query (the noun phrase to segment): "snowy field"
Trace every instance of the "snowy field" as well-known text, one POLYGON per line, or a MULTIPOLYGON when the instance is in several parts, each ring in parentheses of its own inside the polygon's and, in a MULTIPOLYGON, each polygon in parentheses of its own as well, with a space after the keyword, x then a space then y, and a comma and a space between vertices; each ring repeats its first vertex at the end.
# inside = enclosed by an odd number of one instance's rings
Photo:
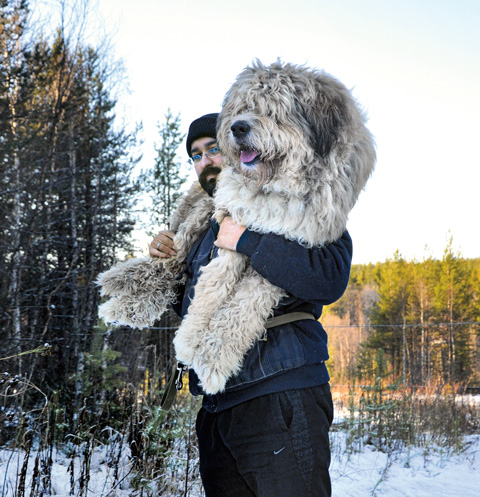
POLYGON ((444 449, 430 450, 425 453, 424 449, 406 449, 388 454, 374 450, 368 446, 359 453, 348 454, 335 447, 335 443, 343 446, 346 436, 344 432, 332 433, 333 445, 333 457, 330 470, 334 497, 360 497, 373 496, 406 497, 480 497, 480 435, 472 436, 465 439, 467 450, 461 454, 450 454, 444 449))
MULTIPOLYGON (((460 454, 449 453, 444 449, 430 449, 426 452, 422 449, 415 449, 396 451, 388 455, 366 446, 360 453, 348 454, 346 450, 346 434, 340 431, 332 433, 332 459, 331 472, 334 497, 386 496, 391 497, 478 497, 480 493, 480 436, 476 435, 466 438, 466 450, 460 454)), ((84 481, 84 490, 88 485, 88 492, 81 492, 79 485, 85 462, 81 457, 77 457, 73 473, 75 484, 75 495, 114 497, 125 497, 134 495, 129 481, 130 469, 127 457, 120 466, 120 474, 116 475, 105 447, 98 447, 89 463, 89 482, 84 481)), ((24 462, 24 455, 16 451, 0 450, 0 497, 15 497, 13 490, 16 486, 16 479, 24 462)), ((51 495, 70 497, 72 477, 71 459, 59 452, 52 454, 52 470, 51 495)), ((29 460, 27 481, 25 483, 25 495, 30 495, 35 454, 29 460)), ((198 497, 202 495, 198 480, 191 483, 189 496, 198 497)), ((163 493, 159 495, 178 497, 183 494, 179 491, 172 493, 163 493)), ((179 488, 183 489, 183 483, 177 483, 179 488)))

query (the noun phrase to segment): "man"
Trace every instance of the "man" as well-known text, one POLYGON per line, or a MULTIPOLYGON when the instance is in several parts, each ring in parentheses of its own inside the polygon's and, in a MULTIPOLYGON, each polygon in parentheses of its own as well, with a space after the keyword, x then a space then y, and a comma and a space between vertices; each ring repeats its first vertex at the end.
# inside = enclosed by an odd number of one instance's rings
MULTIPOLYGON (((339 299, 347 286, 351 264, 352 244, 347 232, 336 242, 323 247, 306 248, 295 242, 274 234, 262 235, 236 223, 228 216, 220 226, 213 220, 189 253, 185 282, 174 307, 181 318, 187 314, 201 269, 217 254, 217 248, 237 251, 248 256, 253 269, 273 284, 289 292, 275 311, 276 317, 300 311, 313 314, 315 320, 303 320, 279 325, 267 330, 265 338, 254 345, 246 356, 241 371, 228 381, 225 392, 213 395, 204 395, 203 404, 197 419, 197 432, 200 454, 200 470, 207 497, 250 496, 254 497, 328 496, 332 493, 328 471, 330 461, 328 431, 333 418, 333 406, 328 382, 329 378, 325 363, 328 358, 326 333, 318 321, 323 307, 339 299)), ((216 178, 221 169, 221 157, 216 140, 216 114, 208 114, 192 122, 187 138, 187 151, 193 162, 201 185, 209 195, 213 194, 216 178)), ((155 237, 149 248, 150 256, 166 258, 175 255, 174 232, 163 231, 155 237)), ((195 395, 203 395, 196 372, 190 369, 190 391, 195 395)))

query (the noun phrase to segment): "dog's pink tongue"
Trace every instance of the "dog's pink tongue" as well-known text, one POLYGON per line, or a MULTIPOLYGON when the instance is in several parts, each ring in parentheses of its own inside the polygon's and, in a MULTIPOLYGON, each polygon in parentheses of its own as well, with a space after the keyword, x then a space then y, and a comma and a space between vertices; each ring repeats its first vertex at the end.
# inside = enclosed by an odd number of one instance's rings
POLYGON ((254 160, 259 154, 259 153, 253 150, 249 150, 251 151, 242 151, 240 157, 240 158, 243 163, 248 163, 254 160))

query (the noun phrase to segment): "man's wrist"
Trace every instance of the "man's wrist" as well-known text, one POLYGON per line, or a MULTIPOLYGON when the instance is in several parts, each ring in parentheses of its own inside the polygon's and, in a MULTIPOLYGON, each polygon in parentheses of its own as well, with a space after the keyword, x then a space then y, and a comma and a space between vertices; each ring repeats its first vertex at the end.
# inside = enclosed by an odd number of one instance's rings
POLYGON ((262 237, 262 235, 256 232, 252 231, 247 228, 242 234, 237 243, 236 247, 236 251, 245 255, 251 257, 256 250, 259 243, 262 237))

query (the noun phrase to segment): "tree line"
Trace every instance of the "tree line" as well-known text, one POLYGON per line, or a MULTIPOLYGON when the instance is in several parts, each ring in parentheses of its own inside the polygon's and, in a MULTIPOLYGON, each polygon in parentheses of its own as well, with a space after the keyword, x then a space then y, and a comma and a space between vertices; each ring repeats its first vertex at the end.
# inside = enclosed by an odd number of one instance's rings
POLYGON ((131 249, 130 235, 134 225, 132 208, 136 192, 131 172, 137 161, 135 154, 136 130, 126 132, 115 125, 115 100, 112 89, 115 85, 114 62, 99 50, 84 44, 62 24, 54 33, 37 32, 30 22, 28 2, 19 0, 2 0, 0 28, 0 168, 0 357, 16 356, 3 365, 9 371, 28 378, 48 391, 59 391, 65 404, 75 409, 80 401, 79 373, 85 368, 85 351, 90 350, 97 328, 98 290, 94 283, 98 272, 112 265, 120 252, 128 253, 131 249), (24 351, 44 346, 45 355, 36 354, 22 355, 24 351))
POLYGON ((99 290, 95 282, 98 274, 133 253, 132 233, 136 226, 149 233, 167 227, 184 181, 176 150, 184 138, 180 131, 180 117, 168 110, 163 124, 158 123, 159 141, 156 146, 157 156, 151 168, 135 172, 140 156, 140 125, 132 125, 128 131, 117 113, 119 95, 125 90, 121 66, 109 54, 103 42, 99 48, 87 44, 81 36, 87 21, 83 2, 59 3, 60 8, 74 10, 62 16, 58 27, 51 29, 41 28, 32 21, 29 2, 22 0, 0 0, 0 366, 5 374, 0 379, 0 392, 8 402, 0 406, 0 444, 12 435, 15 424, 9 421, 25 410, 35 409, 48 398, 56 419, 55 424, 67 433, 75 433, 80 411, 91 416, 91 424, 115 423, 115 416, 121 417, 119 405, 134 406, 139 390, 158 394, 166 367, 173 361, 172 338, 178 320, 170 313, 152 329, 143 331, 108 327, 98 320, 99 290), (142 212, 140 198, 151 199, 142 212), (36 386, 22 390, 19 385, 36 386))
POLYGON ((449 383, 480 384, 480 259, 466 259, 453 249, 453 242, 450 238, 441 260, 429 257, 420 262, 415 260, 407 260, 397 251, 392 258, 383 263, 353 266, 349 286, 343 298, 327 309, 324 321, 332 343, 331 368, 334 376, 340 383, 371 379, 380 376, 417 386, 423 386, 434 383, 449 383))

